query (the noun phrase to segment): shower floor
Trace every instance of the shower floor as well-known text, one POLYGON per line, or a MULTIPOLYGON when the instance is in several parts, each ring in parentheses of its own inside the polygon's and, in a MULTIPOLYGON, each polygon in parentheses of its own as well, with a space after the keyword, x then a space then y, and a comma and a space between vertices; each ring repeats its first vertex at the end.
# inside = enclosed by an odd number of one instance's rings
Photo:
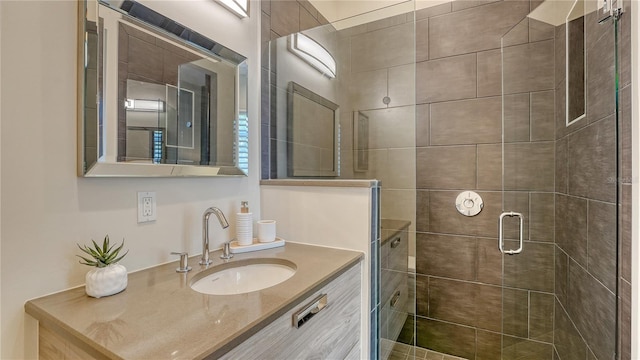
POLYGON ((414 360, 412 359, 421 360, 467 360, 467 359, 446 354, 441 353, 426 349, 384 339, 381 339, 381 349, 380 349, 383 359, 392 360, 414 360))
MULTIPOLYGON (((414 317, 415 307, 409 310, 409 315, 406 320, 402 330, 398 336, 397 341, 392 341, 388 339, 381 339, 380 345, 381 359, 394 360, 467 360, 466 358, 459 357, 434 351, 429 349, 413 346, 414 342, 414 317)), ((415 258, 410 256, 408 260, 409 266, 408 282, 409 294, 409 298, 415 299, 415 258)))

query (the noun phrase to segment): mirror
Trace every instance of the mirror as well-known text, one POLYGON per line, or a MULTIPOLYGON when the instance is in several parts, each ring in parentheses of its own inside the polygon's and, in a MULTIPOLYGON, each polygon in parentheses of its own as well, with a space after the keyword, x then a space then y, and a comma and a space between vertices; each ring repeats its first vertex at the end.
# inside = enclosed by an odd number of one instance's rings
POLYGON ((246 176, 248 167, 247 65, 245 57, 135 1, 111 0, 98 2, 88 0, 80 1, 79 22, 79 98, 78 130, 79 156, 78 173, 84 177, 119 176, 246 176))
POLYGON ((345 159, 344 153, 349 144, 344 146, 343 127, 339 125, 344 123, 340 116, 345 116, 343 103, 337 102, 341 95, 341 78, 343 74, 338 69, 337 33, 330 24, 302 32, 274 39, 269 42, 269 84, 268 103, 269 111, 263 111, 263 130, 268 129, 268 134, 263 133, 263 144, 269 144, 269 150, 262 153, 268 155, 269 178, 276 179, 292 178, 337 177, 345 174, 341 172, 341 159, 345 159))
POLYGON ((585 5, 584 0, 576 0, 573 5, 566 19, 566 101, 566 126, 570 125, 586 116, 586 53, 585 5))
POLYGON ((337 113, 338 105, 294 82, 289 82, 287 95, 288 149, 288 176, 293 177, 316 177, 339 176, 337 156, 339 152, 338 134, 339 128, 337 113))

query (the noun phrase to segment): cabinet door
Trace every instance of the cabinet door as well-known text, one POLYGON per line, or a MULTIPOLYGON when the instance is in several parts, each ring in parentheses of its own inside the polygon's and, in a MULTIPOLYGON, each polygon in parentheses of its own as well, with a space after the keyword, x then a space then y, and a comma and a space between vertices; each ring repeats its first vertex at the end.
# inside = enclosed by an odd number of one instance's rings
MULTIPOLYGON (((380 326, 380 338, 394 341, 398 338, 408 314, 408 233, 406 228, 395 234, 384 242, 381 248, 381 301, 380 318, 379 322, 380 326)), ((385 358, 383 353, 380 358, 385 358)))
POLYGON ((354 355, 353 348, 359 348, 361 324, 360 320, 361 312, 361 281, 360 264, 357 264, 327 285, 306 299, 302 301, 291 310, 221 357, 221 359, 343 359, 354 355), (327 305, 297 329, 294 325, 293 314, 304 308, 321 294, 327 294, 327 305))
POLYGON ((106 356, 98 353, 94 349, 92 354, 84 350, 91 350, 90 346, 83 343, 76 338, 66 336, 60 332, 43 325, 41 321, 38 331, 39 338, 38 343, 38 352, 39 360, 79 359, 85 360, 102 359, 106 359, 106 356))

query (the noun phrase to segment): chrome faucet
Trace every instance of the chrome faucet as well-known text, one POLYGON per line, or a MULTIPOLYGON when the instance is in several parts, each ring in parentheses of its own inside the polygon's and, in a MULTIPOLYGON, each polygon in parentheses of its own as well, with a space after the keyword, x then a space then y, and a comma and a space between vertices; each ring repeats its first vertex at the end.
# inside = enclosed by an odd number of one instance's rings
POLYGON ((222 253, 220 256, 221 259, 228 260, 232 258, 233 258, 234 255, 231 253, 230 248, 230 242, 227 242, 223 244, 222 253))
POLYGON ((210 207, 204 212, 203 217, 203 250, 202 257, 199 263, 201 265, 208 265, 213 262, 209 259, 209 239, 208 228, 209 218, 211 214, 215 214, 217 217, 223 229, 224 229, 230 226, 224 215, 222 211, 216 207, 210 207))

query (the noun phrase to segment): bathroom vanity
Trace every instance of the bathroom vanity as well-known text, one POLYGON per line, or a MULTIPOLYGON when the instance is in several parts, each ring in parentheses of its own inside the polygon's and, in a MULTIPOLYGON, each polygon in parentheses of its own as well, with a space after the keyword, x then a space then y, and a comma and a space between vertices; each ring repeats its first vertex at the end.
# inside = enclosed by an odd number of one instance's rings
POLYGON ((362 253, 351 251, 293 243, 287 243, 284 247, 236 255, 229 263, 254 259, 277 259, 295 264, 296 272, 291 278, 279 284, 257 291, 234 295, 208 295, 197 292, 191 288, 191 282, 213 267, 224 264, 217 251, 210 255, 214 263, 207 268, 197 264, 197 257, 189 258, 189 264, 194 269, 188 273, 176 273, 177 261, 129 274, 129 285, 123 293, 98 299, 88 297, 80 287, 29 301, 25 305, 25 311, 39 321, 39 359, 81 358, 86 359, 162 359, 309 358, 360 358, 361 302, 361 267, 362 253))
POLYGON ((396 341, 403 327, 408 315, 408 302, 409 298, 408 279, 408 228, 411 222, 403 220, 381 219, 381 240, 380 259, 381 285, 380 300, 381 304, 380 321, 380 338, 396 341))

